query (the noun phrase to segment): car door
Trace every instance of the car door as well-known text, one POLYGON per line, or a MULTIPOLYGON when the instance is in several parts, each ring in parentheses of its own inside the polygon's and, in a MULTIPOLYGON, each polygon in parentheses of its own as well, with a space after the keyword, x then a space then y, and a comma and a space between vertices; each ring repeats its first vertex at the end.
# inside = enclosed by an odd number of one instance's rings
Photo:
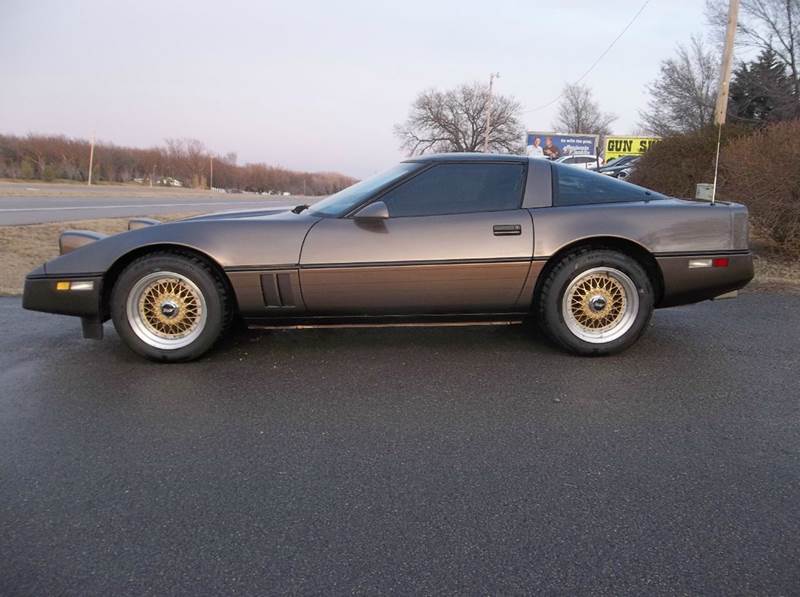
POLYGON ((389 219, 364 221, 354 216, 322 219, 310 231, 302 248, 300 274, 302 294, 309 312, 325 314, 424 314, 510 311, 514 309, 529 271, 533 249, 533 226, 530 214, 521 208, 528 162, 485 162, 435 163, 400 185, 371 199, 384 202, 388 208, 389 219))

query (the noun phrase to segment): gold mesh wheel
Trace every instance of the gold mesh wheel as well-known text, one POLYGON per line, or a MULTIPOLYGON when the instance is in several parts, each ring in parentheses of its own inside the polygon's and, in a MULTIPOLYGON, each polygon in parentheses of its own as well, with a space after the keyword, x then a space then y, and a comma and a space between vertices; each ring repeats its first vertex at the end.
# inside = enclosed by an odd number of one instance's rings
POLYGON ((593 343, 605 343, 617 339, 628 331, 635 321, 639 306, 638 295, 635 285, 629 276, 617 269, 600 267, 591 269, 578 275, 571 283, 564 294, 562 302, 562 315, 567 326, 574 335, 583 340, 593 343))
POLYGON ((570 298, 572 313, 577 322, 586 328, 600 330, 613 326, 624 311, 626 302, 625 293, 620 282, 615 279, 604 274, 599 273, 581 279, 580 283, 574 288, 570 298))
POLYGON ((172 272, 155 272, 142 277, 134 286, 128 296, 127 305, 128 320, 134 332, 144 341, 154 347, 165 349, 175 349, 188 345, 200 335, 205 327, 207 316, 205 299, 197 285, 184 275, 172 272))

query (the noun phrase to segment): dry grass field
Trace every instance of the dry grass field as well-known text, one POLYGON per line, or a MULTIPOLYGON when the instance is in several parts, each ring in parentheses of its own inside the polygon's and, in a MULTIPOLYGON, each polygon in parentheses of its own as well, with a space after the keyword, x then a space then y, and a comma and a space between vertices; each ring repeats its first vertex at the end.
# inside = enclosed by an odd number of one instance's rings
MULTIPOLYGON (((44 262, 58 256, 58 237, 62 231, 73 229, 87 229, 109 234, 113 234, 126 231, 129 218, 102 219, 18 226, 0 226, 0 295, 21 295, 25 275, 30 271, 44 262)), ((189 216, 194 214, 185 213, 166 216, 157 216, 156 219, 167 221, 189 216)))
POLYGON ((771 288, 780 289, 791 292, 800 292, 800 260, 787 252, 773 241, 769 240, 768 236, 756 227, 751 227, 750 242, 750 247, 755 256, 755 280, 751 285, 756 288, 771 288))
MULTIPOLYGON (((61 232, 68 229, 88 229, 110 234, 126 231, 128 218, 111 218, 58 223, 15 226, 0 226, 0 295, 17 295, 21 293, 25 275, 40 264, 58 255, 58 237, 61 232)), ((756 278, 747 290, 778 289, 791 292, 800 292, 800 262, 782 256, 767 242, 756 235, 751 242, 756 255, 755 265, 756 278)), ((167 221, 186 217, 193 214, 185 213, 166 216, 155 216, 158 220, 167 221)))

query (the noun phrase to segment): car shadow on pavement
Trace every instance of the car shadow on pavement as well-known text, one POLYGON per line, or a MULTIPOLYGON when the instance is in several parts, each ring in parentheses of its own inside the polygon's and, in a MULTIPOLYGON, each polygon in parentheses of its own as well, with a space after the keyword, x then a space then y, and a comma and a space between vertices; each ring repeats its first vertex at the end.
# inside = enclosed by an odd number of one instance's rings
MULTIPOLYGON (((408 362, 421 362, 427 359, 472 360, 490 363, 506 357, 515 361, 524 355, 533 363, 564 364, 571 367, 590 362, 617 362, 630 359, 642 361, 660 360, 671 351, 688 348, 680 334, 663 334, 652 324, 635 345, 620 354, 590 358, 568 354, 551 343, 535 325, 492 325, 449 327, 332 328, 273 330, 238 328, 231 331, 213 348, 195 363, 221 365, 246 361, 252 364, 302 362, 308 370, 321 361, 335 361, 346 367, 350 362, 379 363, 401 360, 408 362)), ((131 363, 150 363, 128 349, 117 335, 112 325, 106 324, 103 344, 109 356, 131 363)), ((169 366, 187 367, 193 363, 177 363, 169 366)))

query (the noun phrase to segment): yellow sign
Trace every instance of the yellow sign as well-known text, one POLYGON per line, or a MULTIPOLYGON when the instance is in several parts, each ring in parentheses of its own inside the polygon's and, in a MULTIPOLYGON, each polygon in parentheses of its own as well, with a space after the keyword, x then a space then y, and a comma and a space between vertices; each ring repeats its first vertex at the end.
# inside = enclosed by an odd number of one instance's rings
POLYGON ((607 162, 613 159, 623 156, 636 156, 641 155, 647 151, 652 145, 661 140, 657 137, 638 137, 627 136, 623 137, 607 137, 605 140, 605 161, 607 162))

